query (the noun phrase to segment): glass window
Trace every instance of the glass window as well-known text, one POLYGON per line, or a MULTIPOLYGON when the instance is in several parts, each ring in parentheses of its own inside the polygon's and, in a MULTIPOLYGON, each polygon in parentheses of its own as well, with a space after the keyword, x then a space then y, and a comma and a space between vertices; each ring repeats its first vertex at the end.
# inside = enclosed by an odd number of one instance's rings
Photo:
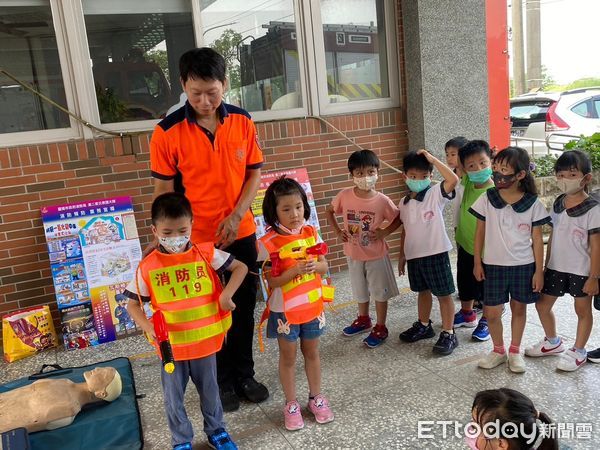
POLYGON ((178 102, 182 90, 179 80, 178 60, 182 53, 195 47, 191 5, 188 0, 146 0, 142 2, 133 0, 82 0, 93 75, 101 122, 106 123, 155 119, 164 117, 168 109, 178 102))
POLYGON ((600 97, 598 98, 594 98, 593 100, 595 112, 595 116, 596 118, 600 118, 600 97))
MULTIPOLYGON (((26 1, 10 2, 11 7, 5 2, 0 2, 0 66, 20 80, 28 84, 60 105, 67 106, 65 92, 51 10, 48 1, 26 1)), ((53 129, 70 127, 69 119, 67 115, 5 76, 0 75, 0 133, 6 133, 53 129)))
POLYGON ((593 115, 590 109, 589 101, 585 101, 580 103, 571 108, 571 111, 580 116, 585 118, 589 118, 593 117, 593 115))
POLYGON ((384 0, 320 0, 327 73, 327 84, 330 103, 334 103, 390 97, 387 62, 384 0))
POLYGON ((548 109, 555 102, 547 101, 532 101, 530 102, 523 102, 513 103, 510 108, 510 117, 513 127, 526 127, 530 124, 536 122, 545 122, 548 109))
POLYGON ((298 45, 293 0, 214 0, 205 2, 201 14, 205 45, 215 48, 225 57, 228 68, 229 89, 224 100, 250 111, 280 110, 302 107, 298 45))

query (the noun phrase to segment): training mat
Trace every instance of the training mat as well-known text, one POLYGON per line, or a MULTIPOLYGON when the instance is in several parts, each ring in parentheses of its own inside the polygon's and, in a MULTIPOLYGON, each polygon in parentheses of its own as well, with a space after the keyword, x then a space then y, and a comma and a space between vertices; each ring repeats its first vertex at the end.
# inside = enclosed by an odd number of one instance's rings
POLYGON ((122 394, 111 403, 86 405, 77 415, 71 425, 54 430, 36 432, 29 435, 32 450, 135 450, 143 448, 143 436, 134 378, 131 364, 128 358, 123 357, 79 367, 71 367, 65 368, 54 365, 50 366, 44 365, 39 373, 13 381, 0 386, 0 393, 30 384, 38 379, 57 378, 67 378, 77 383, 84 382, 83 372, 99 367, 113 366, 119 373, 122 381, 122 394))

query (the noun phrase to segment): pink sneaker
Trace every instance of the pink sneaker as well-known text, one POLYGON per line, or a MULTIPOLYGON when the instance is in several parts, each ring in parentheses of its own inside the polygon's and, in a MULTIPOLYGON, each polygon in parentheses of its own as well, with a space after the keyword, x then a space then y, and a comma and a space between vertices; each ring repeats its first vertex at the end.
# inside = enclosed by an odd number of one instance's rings
POLYGON ((329 403, 326 397, 320 394, 309 400, 308 404, 308 408, 314 415, 316 421, 320 424, 324 424, 330 422, 334 420, 334 414, 330 408, 329 403))
POLYGON ((301 430, 304 426, 304 422, 302 417, 300 404, 295 400, 287 403, 284 409, 284 420, 285 428, 290 431, 301 430))

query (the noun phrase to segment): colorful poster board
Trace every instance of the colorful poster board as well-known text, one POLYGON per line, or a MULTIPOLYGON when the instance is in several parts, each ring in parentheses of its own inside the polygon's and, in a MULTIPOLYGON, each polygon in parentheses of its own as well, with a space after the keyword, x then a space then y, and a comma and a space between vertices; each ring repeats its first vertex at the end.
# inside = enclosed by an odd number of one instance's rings
POLYGON ((261 183, 256 196, 251 206, 251 209, 254 215, 257 229, 256 234, 258 239, 266 234, 267 228, 262 212, 262 205, 266 190, 273 181, 285 175, 287 178, 291 178, 295 180, 302 186, 306 193, 311 210, 311 215, 308 221, 320 234, 320 228, 318 220, 314 198, 307 171, 305 168, 285 170, 261 173, 261 183))
POLYGON ((133 276, 142 254, 130 197, 117 197, 69 204, 45 207, 41 209, 57 303, 61 316, 64 345, 68 349, 80 348, 112 341, 139 332, 126 309, 127 298, 122 293, 133 276))

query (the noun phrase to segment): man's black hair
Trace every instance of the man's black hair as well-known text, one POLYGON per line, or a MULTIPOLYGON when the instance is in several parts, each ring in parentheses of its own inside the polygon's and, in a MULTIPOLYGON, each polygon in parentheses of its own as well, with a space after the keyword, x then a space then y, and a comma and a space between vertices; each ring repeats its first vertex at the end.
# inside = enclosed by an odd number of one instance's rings
POLYGON ((351 174, 355 169, 369 167, 376 167, 378 170, 380 166, 380 161, 376 154, 372 150, 364 149, 353 152, 350 156, 348 160, 348 169, 351 174))
POLYGON ((215 80, 224 83, 226 79, 226 62, 222 55, 211 48, 205 47, 201 48, 196 48, 188 51, 181 56, 179 62, 179 67, 181 79, 184 83, 189 79, 201 79, 205 81, 210 81, 215 80))
POLYGON ((423 154, 419 154, 415 151, 410 151, 404 156, 403 161, 403 170, 405 174, 409 169, 415 169, 429 172, 433 172, 433 166, 427 159, 423 154))
POLYGON ((193 218, 192 208, 190 202, 182 193, 170 192, 159 195, 154 200, 151 207, 151 218, 152 224, 156 226, 156 222, 164 218, 171 219, 177 219, 183 217, 193 218))
POLYGON ((446 150, 451 147, 458 149, 459 149, 469 142, 465 137, 461 136, 457 136, 447 141, 444 148, 446 150))
POLYGON ((273 182, 266 190, 262 205, 264 221, 272 228, 275 229, 279 223, 276 210, 278 198, 282 196, 298 194, 301 197, 304 208, 304 219, 307 220, 310 218, 311 212, 306 193, 300 184, 293 179, 282 176, 273 182))
POLYGON ((466 144, 459 148, 459 157, 463 168, 465 164, 465 160, 469 157, 480 153, 484 153, 491 158, 491 153, 489 145, 485 140, 474 140, 466 142, 466 144))
POLYGON ((568 151, 564 151, 560 157, 556 161, 554 167, 555 173, 562 171, 567 171, 573 169, 580 170, 585 176, 592 171, 592 164, 590 158, 586 153, 579 150, 570 150, 568 151))

